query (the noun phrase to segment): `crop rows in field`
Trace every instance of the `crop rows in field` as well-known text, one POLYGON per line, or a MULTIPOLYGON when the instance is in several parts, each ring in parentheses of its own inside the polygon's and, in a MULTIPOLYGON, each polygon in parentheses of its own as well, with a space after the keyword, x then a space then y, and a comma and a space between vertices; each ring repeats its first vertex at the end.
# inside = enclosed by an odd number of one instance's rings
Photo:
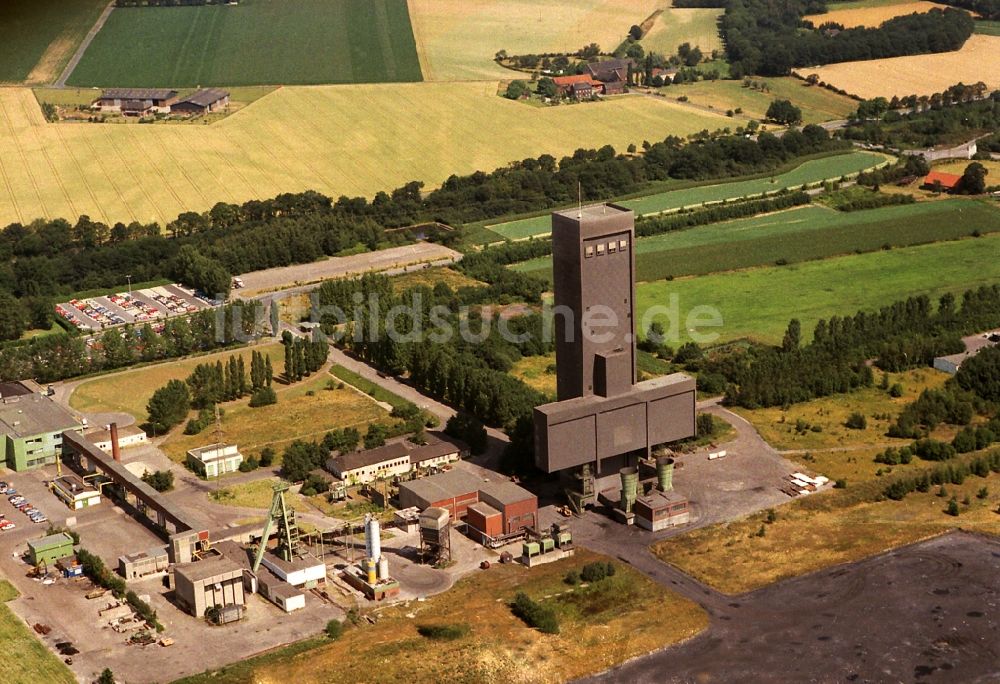
MULTIPOLYGON (((699 186, 654 194, 617 203, 640 214, 653 214, 767 193, 773 193, 788 188, 798 188, 805 184, 814 184, 830 179, 838 179, 884 163, 887 158, 882 155, 864 152, 854 152, 847 154, 807 161, 789 172, 769 177, 725 183, 699 186)), ((551 229, 551 218, 547 215, 488 226, 490 230, 508 239, 520 239, 548 234, 551 229)))
POLYGON ((107 4, 106 0, 4 0, 0 5, 0 83, 41 82, 56 76, 107 4))
POLYGON ((190 87, 209 84, 224 85, 408 82, 422 80, 406 0, 294 0, 254 0, 236 5, 124 8, 114 11, 68 80, 72 85, 135 87, 190 87), (132 47, 136 45, 148 46, 136 60, 132 47))
MULTIPOLYGON (((984 234, 1000 231, 1000 210, 983 202, 956 199, 854 212, 841 212, 817 206, 803 207, 767 215, 682 230, 636 240, 636 270, 639 281, 655 281, 670 277, 693 276, 781 263, 793 263, 826 258, 856 252, 871 252, 887 247, 903 247, 970 236, 975 231, 984 234)), ((540 258, 518 264, 515 269, 551 279, 551 258, 540 258)))
POLYGON ((431 189, 451 175, 493 170, 514 160, 546 153, 558 156, 572 153, 582 143, 623 147, 638 140, 662 138, 666 131, 682 135, 729 125, 727 117, 692 112, 682 106, 648 98, 624 98, 609 102, 539 109, 497 97, 494 83, 368 85, 280 88, 233 115, 212 125, 46 124, 30 89, 0 89, 0 225, 42 217, 74 219, 84 213, 101 222, 168 222, 184 211, 204 211, 219 201, 238 202, 311 189, 333 196, 368 196, 418 179, 431 189))
POLYGON ((874 309, 913 295, 937 297, 946 292, 955 293, 1000 281, 1000 259, 988 258, 1000 250, 1000 235, 993 234, 977 239, 969 239, 827 259, 780 267, 776 266, 665 281, 640 284, 637 289, 637 311, 641 319, 651 305, 669 305, 671 295, 677 295, 680 315, 678 342, 689 340, 691 332, 684 321, 694 306, 707 305, 720 313, 723 323, 720 327, 701 327, 700 332, 718 334, 718 342, 750 337, 771 343, 778 343, 791 317, 800 319, 803 330, 810 333, 819 319, 837 315, 849 315, 863 309, 874 309))

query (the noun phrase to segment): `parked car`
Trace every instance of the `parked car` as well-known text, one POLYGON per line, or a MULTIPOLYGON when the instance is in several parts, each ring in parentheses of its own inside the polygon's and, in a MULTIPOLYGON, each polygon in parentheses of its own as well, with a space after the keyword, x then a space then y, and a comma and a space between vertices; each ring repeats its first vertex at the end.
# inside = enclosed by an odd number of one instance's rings
POLYGON ((6 520, 0 523, 0 531, 7 531, 16 527, 15 523, 6 520))

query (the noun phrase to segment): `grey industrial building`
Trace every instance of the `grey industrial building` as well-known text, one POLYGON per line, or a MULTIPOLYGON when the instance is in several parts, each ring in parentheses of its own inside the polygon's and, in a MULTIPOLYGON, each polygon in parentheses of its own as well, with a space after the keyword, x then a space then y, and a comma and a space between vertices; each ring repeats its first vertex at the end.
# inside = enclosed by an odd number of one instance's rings
POLYGON ((695 380, 680 373, 636 383, 634 212, 614 205, 596 205, 552 214, 557 384, 557 401, 537 407, 534 412, 536 465, 545 472, 565 474, 567 489, 572 502, 581 505, 594 503, 599 492, 607 486, 616 486, 620 469, 637 466, 640 459, 651 457, 653 447, 695 435, 695 380))
POLYGON ((217 556, 190 563, 177 565, 174 570, 174 588, 176 601, 188 612, 197 617, 203 617, 210 607, 245 606, 246 598, 244 587, 244 569, 237 563, 223 556, 217 556))

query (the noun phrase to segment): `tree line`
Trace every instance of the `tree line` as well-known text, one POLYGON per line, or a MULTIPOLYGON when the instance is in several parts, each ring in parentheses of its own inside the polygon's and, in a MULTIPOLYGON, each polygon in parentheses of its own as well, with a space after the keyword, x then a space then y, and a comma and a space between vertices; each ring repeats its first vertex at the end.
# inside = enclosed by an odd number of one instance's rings
POLYGON ((7 381, 33 378, 43 383, 130 366, 136 363, 148 363, 231 346, 254 336, 257 320, 262 314, 262 307, 257 301, 238 301, 216 310, 204 310, 187 317, 177 317, 165 320, 162 332, 156 332, 149 323, 139 326, 129 325, 105 330, 88 346, 83 337, 66 335, 47 335, 0 346, 0 379, 7 381))
POLYGON ((952 294, 942 295, 935 310, 927 296, 912 297, 874 311, 863 311, 848 317, 835 317, 817 322, 811 343, 802 345, 799 320, 791 320, 781 346, 750 345, 746 350, 721 352, 693 362, 688 366, 726 379, 726 403, 751 408, 787 405, 872 385, 875 379, 869 360, 874 358, 876 367, 891 371, 930 365, 935 357, 965 350, 959 336, 1000 326, 1000 286, 994 285, 964 292, 960 307, 952 294))
POLYGON ((786 75, 795 67, 958 50, 974 31, 973 20, 966 11, 951 8, 895 17, 874 28, 861 27, 849 28, 828 22, 816 28, 802 20, 805 14, 816 11, 825 11, 825 5, 811 0, 730 0, 720 21, 720 30, 731 66, 730 73, 735 79, 752 74, 769 76, 786 75))

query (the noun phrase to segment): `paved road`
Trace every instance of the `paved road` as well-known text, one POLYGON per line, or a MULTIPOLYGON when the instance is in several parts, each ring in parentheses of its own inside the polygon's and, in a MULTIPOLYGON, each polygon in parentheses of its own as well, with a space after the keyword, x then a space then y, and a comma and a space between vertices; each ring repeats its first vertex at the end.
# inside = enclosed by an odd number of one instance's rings
POLYGON ((54 84, 55 87, 61 88, 65 87, 66 82, 79 63, 87 49, 96 36, 103 27, 112 12, 115 8, 115 0, 111 0, 87 35, 77 49, 60 76, 54 84))

